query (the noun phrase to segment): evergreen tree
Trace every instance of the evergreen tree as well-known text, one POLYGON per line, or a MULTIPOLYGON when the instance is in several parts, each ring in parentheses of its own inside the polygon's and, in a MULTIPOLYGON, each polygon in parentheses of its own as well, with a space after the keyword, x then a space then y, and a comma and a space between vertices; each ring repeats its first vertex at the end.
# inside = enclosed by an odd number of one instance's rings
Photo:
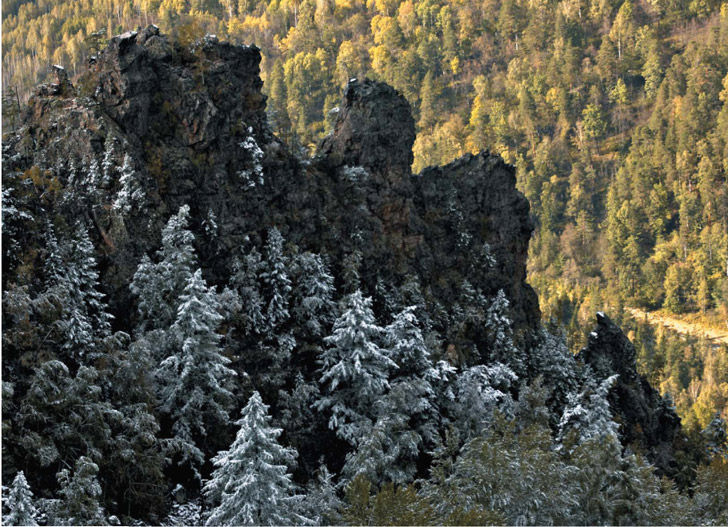
POLYGON ((356 452, 349 457, 343 471, 350 479, 363 472, 371 481, 391 481, 398 484, 410 482, 416 473, 418 458, 426 444, 430 449, 439 439, 437 432, 438 410, 432 383, 440 380, 440 373, 432 364, 415 313, 417 308, 413 306, 401 311, 385 330, 384 340, 391 357, 398 367, 390 382, 390 390, 377 404, 377 420, 371 433, 362 439, 356 452))
POLYGON ((334 525, 338 524, 338 512, 342 507, 343 503, 338 496, 339 485, 334 484, 334 476, 329 471, 326 466, 322 464, 316 473, 315 477, 310 480, 307 486, 307 491, 302 504, 302 514, 306 517, 311 519, 315 525, 334 525))
POLYGON ((235 322, 244 335, 263 334, 266 330, 265 318, 263 313, 264 303, 260 292, 259 277, 263 267, 262 258, 259 252, 253 247, 240 259, 236 259, 233 268, 234 273, 231 279, 231 287, 239 294, 240 310, 235 322))
POLYGON ((303 334, 309 338, 318 339, 324 336, 326 330, 333 321, 334 311, 333 295, 335 290, 333 277, 329 272, 326 265, 320 255, 309 253, 302 253, 296 260, 297 275, 298 279, 293 294, 296 298, 296 303, 294 310, 296 326, 301 328, 303 334))
POLYGON ((508 366, 498 363, 488 366, 480 365, 467 368, 458 374, 454 382, 454 397, 449 409, 456 427, 463 438, 469 438, 479 434, 489 426, 496 410, 508 414, 512 413, 513 402, 510 393, 511 386, 517 381, 517 377, 508 366))
POLYGON ((94 367, 80 366, 75 376, 71 375, 67 366, 59 360, 52 360, 44 363, 35 371, 19 410, 19 424, 24 430, 22 446, 28 459, 45 468, 56 462, 71 464, 79 453, 96 461, 101 461, 104 451, 108 449, 113 439, 113 434, 110 424, 119 414, 105 398, 99 383, 99 373, 94 367))
POLYGON ((577 363, 569 350, 564 335, 555 335, 543 329, 540 335, 540 343, 532 348, 529 358, 530 369, 533 375, 537 375, 541 377, 544 385, 548 387, 550 391, 549 409, 556 412, 557 421, 567 401, 568 394, 575 391, 578 387, 577 363))
POLYGON ((389 386, 388 379, 389 371, 397 367, 377 343, 384 331, 376 323, 371 307, 371 298, 364 298, 360 290, 347 296, 345 312, 335 321, 332 334, 324 339, 327 345, 318 362, 322 365, 320 383, 324 388, 324 393, 316 403, 316 408, 321 411, 330 412, 329 427, 337 432, 339 436, 354 445, 372 429, 375 417, 375 405, 389 386))
POLYGON ((721 417, 719 412, 716 413, 711 421, 701 433, 706 446, 707 453, 709 457, 715 456, 728 453, 728 446, 726 430, 726 423, 721 417))
POLYGON ((282 389, 278 393, 278 411, 273 417, 273 423, 282 428, 288 444, 302 454, 299 463, 300 469, 308 474, 312 473, 317 465, 317 450, 316 446, 319 442, 322 425, 321 415, 312 407, 320 395, 319 385, 314 381, 307 382, 300 372, 296 375, 294 388, 290 392, 282 389))
POLYGON ((138 178, 139 177, 132 164, 132 159, 129 154, 125 154, 120 176, 119 183, 120 189, 112 205, 113 209, 126 214, 130 213, 133 209, 138 208, 143 204, 145 197, 144 190, 138 178))
POLYGON ((207 286, 199 269, 189 279, 182 296, 176 320, 169 331, 175 351, 160 364, 157 372, 160 388, 161 407, 174 421, 173 430, 175 437, 183 441, 188 447, 182 458, 194 462, 202 460, 199 447, 216 426, 228 424, 228 410, 233 397, 227 386, 236 373, 228 367, 230 359, 224 356, 220 348, 220 337, 216 332, 222 318, 214 291, 207 286))
POLYGON ((195 236, 188 230, 189 220, 189 206, 183 205, 176 215, 171 216, 162 232, 162 246, 157 252, 158 263, 154 264, 148 256, 144 256, 135 274, 130 289, 138 298, 138 311, 142 318, 140 326, 142 330, 161 329, 166 330, 174 323, 181 296, 191 277, 196 260, 193 244, 195 236))
POLYGON ((289 319, 289 300, 291 289, 291 282, 288 276, 287 259, 283 253, 283 238, 276 227, 269 230, 265 253, 265 259, 261 276, 268 302, 265 314, 270 330, 273 331, 289 319))
POLYGON ((99 499, 102 495, 102 489, 97 479, 99 469, 97 465, 88 458, 82 456, 75 462, 73 475, 65 468, 56 475, 61 488, 59 493, 63 498, 58 511, 58 520, 60 525, 107 525, 102 509, 99 504, 99 499))
POLYGON ((309 523, 308 519, 297 513, 303 496, 296 495, 289 468, 295 463, 296 454, 295 450, 281 446, 277 440, 282 430, 269 426, 268 406, 264 404, 258 392, 254 392, 236 424, 240 427, 235 440, 227 451, 220 452, 213 459, 214 471, 204 487, 204 494, 215 506, 206 522, 207 526, 220 525, 285 525, 309 523))
POLYGON ((3 515, 3 525, 14 526, 38 526, 34 518, 37 511, 33 503, 33 495, 22 471, 20 471, 14 479, 11 487, 6 506, 9 511, 8 515, 3 515))
POLYGON ((617 437, 618 426, 613 420, 607 396, 618 376, 616 374, 609 377, 597 385, 592 376, 588 374, 580 392, 573 392, 568 395, 568 401, 559 424, 559 440, 563 442, 580 444, 592 439, 598 439, 606 437, 617 437))
POLYGON ((511 326, 512 324, 507 314, 510 303, 508 301, 503 290, 499 290, 495 298, 487 309, 484 323, 490 342, 492 360, 508 365, 515 374, 520 378, 524 377, 526 370, 526 365, 522 353, 514 346, 511 326))
POLYGON ((57 323, 62 336, 62 349, 75 361, 79 362, 93 357, 101 339, 110 336, 110 322, 113 317, 108 312, 102 294, 99 290, 99 275, 94 254, 95 250, 84 225, 79 223, 75 230, 73 238, 63 243, 58 242, 50 225, 46 233, 48 286, 44 294, 49 299, 55 299, 62 307, 62 314, 57 323))

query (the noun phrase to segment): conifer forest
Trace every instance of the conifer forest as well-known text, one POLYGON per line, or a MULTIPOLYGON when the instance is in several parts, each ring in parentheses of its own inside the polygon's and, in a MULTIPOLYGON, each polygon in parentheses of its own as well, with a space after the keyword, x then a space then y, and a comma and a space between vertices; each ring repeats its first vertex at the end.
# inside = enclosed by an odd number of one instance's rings
POLYGON ((2 9, 2 525, 727 525, 728 509, 728 2, 708 0, 4 0, 2 9))

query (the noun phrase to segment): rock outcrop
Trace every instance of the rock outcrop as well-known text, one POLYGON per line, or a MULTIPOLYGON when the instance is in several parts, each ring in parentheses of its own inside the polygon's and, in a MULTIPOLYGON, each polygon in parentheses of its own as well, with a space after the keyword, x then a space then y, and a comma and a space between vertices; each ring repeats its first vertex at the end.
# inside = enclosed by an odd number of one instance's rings
POLYGON ((411 174, 414 122, 408 102, 389 85, 354 78, 347 85, 332 134, 323 140, 313 161, 298 160, 268 129, 259 73, 260 52, 256 47, 234 46, 209 36, 183 49, 162 35, 155 26, 114 37, 74 86, 38 91, 30 100, 23 129, 9 144, 7 169, 21 172, 35 166, 56 178, 66 197, 52 203, 52 211, 72 221, 85 217, 96 229, 103 283, 120 329, 128 326, 129 282, 141 257, 159 246, 161 227, 182 204, 189 204, 201 262, 209 279, 221 285, 230 274, 230 263, 246 240, 260 241, 269 227, 277 225, 286 239, 303 249, 327 253, 339 278, 346 260, 359 253, 361 282, 366 289, 380 278, 396 286, 414 278, 426 286, 428 299, 448 311, 459 293, 458 288, 465 277, 487 297, 503 288, 509 298, 517 331, 525 336, 540 322, 536 295, 525 281, 527 248, 532 228, 527 200, 515 189, 514 170, 487 152, 417 174, 411 174), (139 188, 133 203, 119 207, 124 169, 139 188), (207 217, 214 217, 217 228, 213 236, 202 227, 207 217))
POLYGON ((599 381, 618 373, 618 379, 609 394, 610 407, 615 414, 615 419, 620 426, 620 439, 624 445, 633 445, 666 474, 673 475, 676 468, 675 447, 681 433, 681 422, 672 405, 659 394, 648 382, 645 378, 637 373, 635 347, 619 328, 604 313, 597 313, 597 327, 589 336, 587 344, 577 355, 577 359, 589 365, 599 381))
MULTIPOLYGON (((371 296, 380 282, 391 288, 418 281, 433 324, 443 338, 442 349, 456 348, 462 344, 488 350, 481 323, 466 324, 455 339, 449 331, 467 282, 486 299, 502 289, 509 300, 516 336, 527 347, 539 328, 540 314, 536 295, 526 281, 526 259, 533 226, 527 200, 516 190, 514 168, 486 152, 414 174, 410 170, 415 130, 409 103, 385 83, 352 79, 346 87, 332 133, 322 141, 313 160, 300 160, 268 129, 259 66, 261 55, 256 47, 234 46, 209 36, 185 48, 171 42, 154 26, 114 37, 73 86, 62 68, 56 68, 56 82, 40 87, 31 98, 20 130, 3 144, 4 182, 28 197, 32 218, 18 216, 8 232, 22 233, 22 241, 8 240, 2 279, 37 287, 34 265, 43 256, 45 221, 69 225, 81 220, 92 226, 103 286, 118 329, 129 330, 135 323, 129 284, 141 258, 159 248, 161 228, 180 206, 189 204, 200 263, 209 282, 223 286, 231 274, 233 261, 249 243, 261 244, 268 229, 276 225, 287 241, 327 256, 340 292, 360 286, 371 296), (359 282, 345 283, 352 265, 359 282)), ((622 425, 623 442, 639 444, 661 468, 671 467, 671 445, 679 427, 679 418, 636 371, 632 344, 606 317, 600 316, 597 328, 579 357, 601 377, 619 373, 619 381, 609 397, 622 425)))

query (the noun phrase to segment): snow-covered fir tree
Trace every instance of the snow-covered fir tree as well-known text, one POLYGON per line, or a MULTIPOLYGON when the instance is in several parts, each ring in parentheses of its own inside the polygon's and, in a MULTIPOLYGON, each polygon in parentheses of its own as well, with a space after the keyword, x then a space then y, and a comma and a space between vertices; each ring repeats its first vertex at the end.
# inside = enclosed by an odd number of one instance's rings
POLYGON ((38 525, 34 517, 37 512, 33 502, 33 496, 25 477, 23 471, 19 471, 12 483, 6 505, 9 512, 7 515, 3 515, 2 524, 10 526, 34 526, 38 525))
POLYGON ((453 417, 454 424, 463 438, 468 438, 482 433, 491 423, 494 411, 498 410, 508 415, 513 412, 513 403, 510 393, 510 389, 516 382, 518 378, 508 366, 500 363, 489 365, 478 365, 467 368, 457 374, 454 383, 454 400, 450 405, 450 413, 453 417))
POLYGON ((533 373, 541 377, 544 385, 548 386, 551 391, 549 405, 552 410, 557 409, 559 416, 561 409, 565 406, 568 394, 576 390, 579 384, 579 376, 577 372, 577 364, 573 354, 569 351, 565 335, 553 334, 543 328, 540 332, 538 344, 531 348, 529 358, 530 368, 533 373))
POLYGON ((79 183, 82 191, 80 195, 76 194, 78 196, 92 202, 99 196, 103 178, 103 174, 98 162, 94 156, 91 160, 86 171, 85 177, 81 179, 79 183))
POLYGON ((202 225, 204 231, 209 240, 213 240, 217 237, 218 233, 218 227, 217 218, 212 208, 209 208, 205 219, 203 220, 202 225))
POLYGON ((400 413, 393 416, 381 415, 367 433, 358 439, 357 446, 355 450, 347 455, 345 464, 342 470, 342 476, 350 481, 358 476, 363 475, 370 481, 406 483, 412 479, 411 466, 412 459, 416 458, 420 441, 417 433, 407 428, 407 422, 400 413))
POLYGON ((35 223, 34 217, 24 210, 25 200, 15 196, 15 189, 7 186, 8 180, 17 174, 4 174, 4 182, 2 190, 0 211, 2 224, 2 235, 3 239, 2 256, 5 262, 17 264, 22 253, 24 234, 27 225, 35 223))
POLYGON ((356 249, 344 257, 342 264, 342 268, 341 275, 343 283, 343 292, 352 293, 360 289, 361 287, 361 275, 362 253, 359 249, 356 249))
POLYGON ((230 359, 223 355, 220 345, 220 337, 216 331, 222 319, 214 290, 208 287, 202 277, 201 270, 197 270, 189 279, 182 296, 176 319, 170 330, 170 338, 175 351, 158 366, 157 375, 160 387, 159 398, 162 410, 174 420, 173 431, 176 437, 187 444, 188 450, 183 453, 183 459, 195 463, 200 461, 201 454, 197 445, 213 428, 227 423, 229 419, 228 411, 233 397, 227 385, 237 373, 228 367, 230 359))
MULTIPOLYGON (((138 410, 138 417, 142 418, 141 408, 124 408, 112 401, 103 386, 107 381, 96 368, 82 365, 77 370, 75 376, 71 374, 68 367, 58 359, 42 363, 35 371, 27 393, 18 410, 18 423, 27 430, 23 442, 26 459, 40 470, 55 464, 71 465, 79 455, 83 455, 98 463, 105 463, 108 457, 116 454, 115 449, 121 447, 129 437, 142 433, 142 429, 131 429, 135 425, 141 424, 132 415, 138 410)), ((147 453, 143 447, 147 442, 146 438, 140 437, 134 441, 136 450, 128 454, 126 462, 143 457, 147 453)), ((148 419, 154 419, 146 414, 148 419)))
POLYGON ((59 494, 63 497, 58 510, 56 519, 60 525, 107 525, 102 508, 98 503, 102 495, 102 489, 97 478, 99 468, 91 459, 82 456, 76 461, 72 476, 68 469, 64 469, 56 475, 60 486, 59 494))
POLYGON ((237 293, 239 297, 240 307, 236 322, 236 324, 245 335, 260 334, 265 332, 264 304, 260 290, 259 277, 263 267, 262 256, 254 246, 249 251, 245 252, 242 257, 236 259, 233 265, 233 274, 230 281, 231 289, 237 293))
POLYGON ((296 325, 304 336, 315 339, 321 338, 329 325, 333 322, 334 308, 333 296, 335 291, 334 284, 334 279, 320 255, 306 252, 298 256, 295 261, 297 279, 293 294, 296 299, 294 314, 296 325))
POLYGON ((319 398, 320 392, 318 384, 314 381, 306 381, 300 372, 296 374, 295 385, 291 391, 279 390, 278 395, 278 411, 274 418, 273 423, 283 429, 288 443, 303 455, 308 454, 313 445, 318 439, 320 431, 320 421, 319 416, 312 404, 319 398))
POLYGON ((432 420, 437 411, 433 383, 440 381, 440 374, 430 358, 430 352, 425 341, 417 314, 419 310, 417 306, 410 306, 398 313, 391 324, 386 327, 384 341, 390 358, 399 366, 392 376, 391 392, 400 392, 404 407, 399 408, 413 419, 423 436, 428 437, 434 433, 432 420))
POLYGON ((214 471, 204 487, 204 495, 214 506, 206 522, 207 526, 226 525, 285 525, 310 523, 310 520, 298 513, 304 496, 296 494, 289 468, 295 464, 296 451, 278 444, 278 438, 282 431, 270 426, 269 407, 264 404, 259 393, 255 391, 244 408, 241 417, 236 423, 239 427, 235 440, 227 451, 220 452, 213 459, 214 471))
POLYGON ((266 320, 271 331, 273 331, 289 318, 289 300, 292 287, 287 268, 288 260, 283 253, 283 238, 279 230, 274 227, 269 230, 267 243, 265 249, 265 258, 261 275, 267 301, 267 306, 265 312, 266 320))
POLYGON ((726 422, 721 417, 720 412, 716 412, 710 422, 701 433, 701 435, 706 446, 706 452, 709 457, 728 454, 728 445, 726 429, 726 422))
POLYGON ((102 171, 101 182, 102 187, 107 188, 112 180, 113 180, 116 172, 118 171, 116 163, 114 159, 114 144, 115 142, 112 137, 108 136, 105 142, 105 151, 101 166, 102 171))
POLYGON ((610 390, 617 380, 618 375, 612 375, 598 384, 593 375, 588 372, 581 390, 570 393, 567 398, 567 404, 563 412, 559 425, 558 440, 572 447, 593 439, 598 439, 609 437, 617 438, 618 426, 613 420, 612 415, 607 397, 610 390))
POLYGON ((46 293, 61 301, 63 313, 58 325, 63 336, 63 348, 75 361, 81 361, 94 352, 99 340, 110 335, 110 322, 112 318, 103 299, 104 295, 99 290, 99 275, 94 254, 94 248, 85 225, 79 223, 75 230, 73 238, 61 244, 58 243, 51 229, 46 232, 48 254, 49 286, 46 293))
POLYGON ((502 288, 488 307, 485 316, 484 324, 488 335, 491 353, 491 360, 508 365, 519 378, 525 377, 526 365, 522 354, 513 343, 512 323, 508 315, 509 303, 502 288))
POLYGON ((323 463, 316 474, 307 485, 305 497, 302 503, 301 513, 306 517, 310 518, 315 525, 336 525, 338 522, 337 511, 342 508, 343 503, 337 494, 340 486, 334 483, 334 476, 323 463))
POLYGON ((332 334, 324 339, 327 345, 319 360, 321 366, 319 383, 324 387, 322 397, 315 403, 318 410, 330 413, 329 426, 342 438, 354 445, 371 431, 375 420, 375 405, 388 388, 389 373, 397 367, 384 350, 377 343, 382 337, 383 329, 377 325, 371 307, 371 299, 364 297, 359 290, 346 297, 344 313, 335 321, 332 334))
POLYGON ((417 470, 416 464, 424 445, 431 449, 437 441, 438 410, 435 399, 436 393, 431 383, 440 381, 439 372, 429 359, 429 352, 423 338, 416 315, 417 307, 411 306, 398 313, 392 323, 386 327, 384 341, 391 358, 398 366, 390 381, 390 390, 377 404, 377 421, 371 434, 362 440, 356 453, 348 459, 344 472, 350 479, 363 472, 373 481, 391 481, 399 484, 411 481, 417 470))
POLYGON ((181 296, 192 275, 196 257, 193 245, 194 235, 189 229, 189 206, 183 204, 176 215, 171 216, 162 231, 162 245, 156 254, 158 262, 154 263, 146 254, 137 269, 130 287, 133 294, 138 297, 138 311, 142 318, 140 326, 143 330, 158 329, 167 330, 175 320, 181 296))
POLYGON ((133 210, 139 208, 143 203, 145 198, 145 194, 137 173, 133 166, 132 158, 129 154, 125 154, 123 163, 120 172, 119 185, 120 189, 112 205, 112 209, 128 214, 133 210))

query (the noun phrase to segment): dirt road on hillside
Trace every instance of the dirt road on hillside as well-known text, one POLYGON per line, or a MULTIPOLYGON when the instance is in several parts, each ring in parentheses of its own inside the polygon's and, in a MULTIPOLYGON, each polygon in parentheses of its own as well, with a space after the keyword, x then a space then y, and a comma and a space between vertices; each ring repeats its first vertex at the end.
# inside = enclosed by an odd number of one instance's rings
POLYGON ((654 325, 660 324, 679 333, 690 335, 697 337, 704 336, 710 341, 715 344, 728 344, 728 330, 721 330, 709 327, 708 328, 665 315, 649 312, 636 308, 626 308, 636 320, 646 320, 654 325))

